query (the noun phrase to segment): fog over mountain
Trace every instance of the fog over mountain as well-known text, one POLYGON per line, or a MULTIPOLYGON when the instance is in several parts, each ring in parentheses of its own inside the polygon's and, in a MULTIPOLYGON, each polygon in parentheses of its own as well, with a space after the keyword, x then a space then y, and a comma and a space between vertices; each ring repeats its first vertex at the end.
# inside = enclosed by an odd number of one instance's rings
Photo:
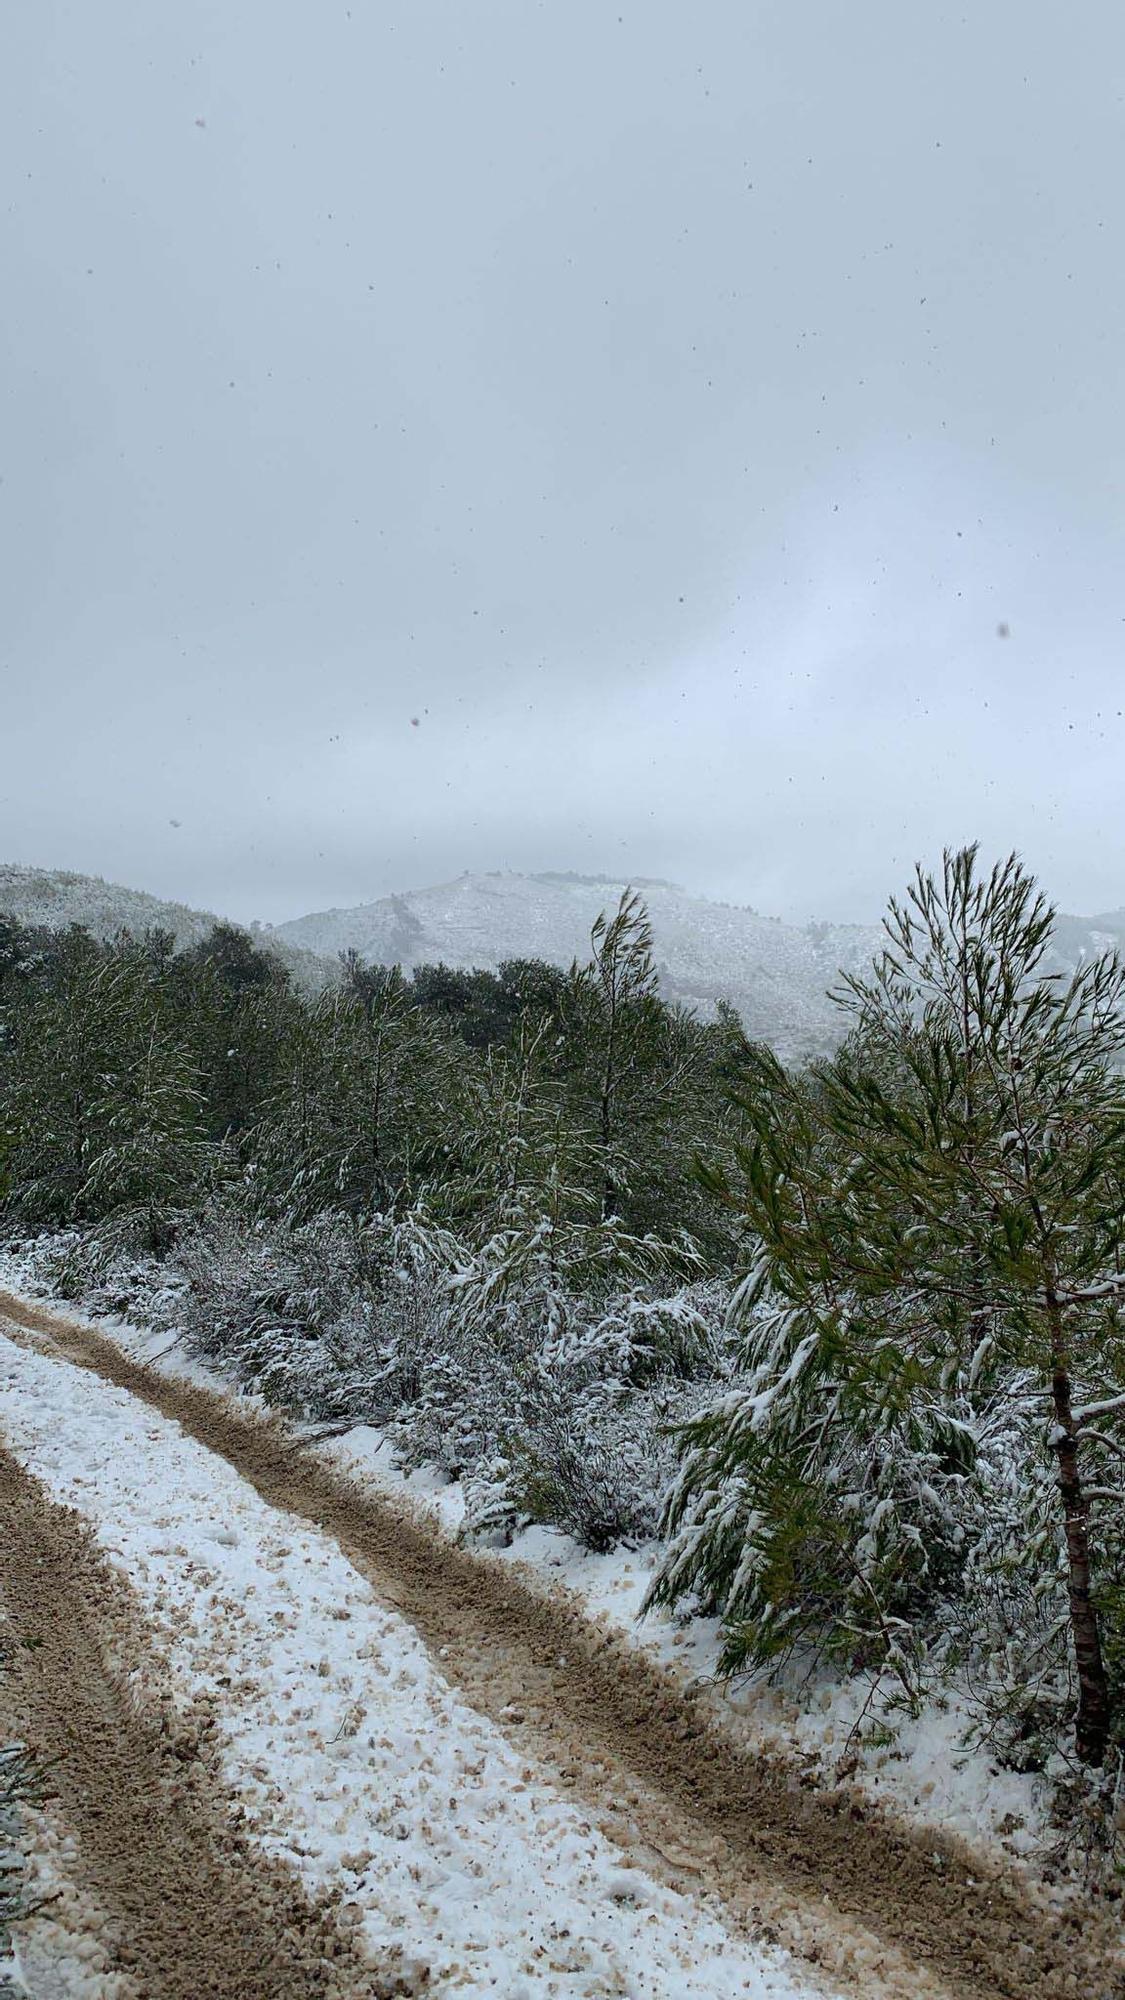
MULTIPOLYGON (((792 1060, 828 1049, 840 1034, 841 1016, 827 996, 841 972, 865 968, 883 942, 880 924, 786 923, 746 907, 705 898, 667 881, 547 871, 535 874, 466 872, 442 884, 383 897, 355 907, 321 910, 275 926, 252 926, 259 943, 276 954, 305 989, 336 978, 340 953, 353 949, 367 962, 413 968, 427 962, 495 970, 507 959, 535 956, 564 967, 588 953, 591 926, 601 911, 611 911, 630 886, 640 892, 651 918, 663 994, 708 1017, 722 1000, 737 1008, 748 1033, 792 1060)), ((171 931, 180 947, 198 942, 219 918, 90 876, 0 865, 0 915, 59 929, 78 922, 105 939, 124 927, 138 933, 157 927, 171 931)), ((1085 955, 1125 943, 1125 909, 1088 919, 1061 915, 1056 926, 1054 964, 1064 970, 1085 955)))

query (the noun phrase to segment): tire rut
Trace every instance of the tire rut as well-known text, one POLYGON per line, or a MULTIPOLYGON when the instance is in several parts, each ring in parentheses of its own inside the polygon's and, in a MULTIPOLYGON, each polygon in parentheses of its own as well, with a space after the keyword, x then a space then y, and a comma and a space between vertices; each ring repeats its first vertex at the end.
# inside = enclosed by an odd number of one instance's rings
POLYGON ((864 1991, 966 2000, 1120 2000, 1125 1988, 1119 1935, 1111 1912, 1086 1903, 1048 1914, 1015 1877, 949 1836, 902 1826, 853 1792, 817 1793, 803 1788, 793 1760, 750 1752, 720 1737, 673 1674, 589 1622, 575 1600, 546 1594, 505 1567, 459 1548, 410 1508, 371 1493, 295 1445, 283 1423, 238 1410, 230 1399, 134 1363, 110 1338, 37 1305, 0 1292, 0 1315, 48 1343, 64 1357, 141 1399, 234 1467, 264 1500, 327 1532, 380 1595, 414 1624, 452 1683, 586 1808, 615 1840, 639 1848, 646 1863, 685 1890, 718 1894, 741 1926, 780 1942, 864 1991))
POLYGON ((60 1822, 78 1843, 77 1879, 106 1918, 98 1939, 108 1968, 145 2000, 379 2000, 409 1990, 354 1960, 329 1903, 310 1900, 293 1872, 252 1845, 218 1776, 215 1724, 198 1702, 185 1715, 168 1704, 139 1703, 128 1687, 128 1663, 145 1658, 153 1645, 126 1585, 111 1569, 76 1512, 59 1507, 9 1453, 0 1449, 0 1589, 5 1615, 4 1709, 48 1771, 47 1787, 60 1822))

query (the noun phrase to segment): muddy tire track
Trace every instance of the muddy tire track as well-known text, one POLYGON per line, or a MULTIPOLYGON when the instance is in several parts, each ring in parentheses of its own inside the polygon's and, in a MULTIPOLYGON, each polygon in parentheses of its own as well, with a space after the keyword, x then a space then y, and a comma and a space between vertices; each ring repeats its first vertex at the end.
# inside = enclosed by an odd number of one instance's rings
POLYGON ((106 1918, 98 1939, 109 1965, 142 2000, 376 2000, 408 1989, 354 1960, 329 1903, 313 1903, 291 1870, 266 1856, 250 1840, 218 1776, 215 1726, 200 1703, 187 1712, 136 1701, 128 1686, 128 1663, 144 1660, 153 1644, 126 1587, 94 1545, 78 1514, 58 1506, 6 1451, 0 1450, 0 1590, 5 1614, 4 1714, 49 1768, 47 1788, 60 1821, 77 1840, 79 1881, 106 1918))
POLYGON ((949 1836, 904 1827, 848 1789, 826 1794, 805 1789, 794 1761, 741 1749, 712 1730, 676 1677, 619 1638, 592 1625, 572 1599, 546 1595, 505 1566, 461 1550, 410 1508, 369 1492, 296 1446, 284 1424, 237 1409, 234 1401, 134 1363, 113 1341, 50 1310, 0 1291, 0 1316, 145 1402, 234 1467, 266 1501, 327 1532, 384 1599, 413 1623, 453 1684, 585 1807, 615 1840, 639 1847, 643 1860, 682 1888, 719 1894, 739 1924, 779 1940, 862 1987, 935 1999, 940 1990, 967 2000, 1122 2000, 1125 1976, 1117 1909, 1083 1904, 1048 1914, 1015 1877, 949 1836))

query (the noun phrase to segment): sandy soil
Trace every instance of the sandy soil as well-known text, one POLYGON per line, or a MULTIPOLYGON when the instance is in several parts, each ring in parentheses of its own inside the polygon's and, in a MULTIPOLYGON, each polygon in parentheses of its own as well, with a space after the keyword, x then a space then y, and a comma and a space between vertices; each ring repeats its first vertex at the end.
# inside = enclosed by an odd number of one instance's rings
MULTIPOLYGON (((0 1292, 0 1314, 11 1326, 143 1400, 237 1469, 269 1504, 290 1511, 328 1533, 381 1596, 412 1622, 450 1680, 573 1795, 612 1837, 682 1889, 719 1894, 738 1927, 779 1941, 869 1992, 1002 2000, 1118 2000, 1125 1987, 1116 1912, 1073 1906, 1053 1914, 1033 1903, 1026 1886, 954 1841, 897 1825, 846 1790, 829 1795, 803 1787, 797 1763, 740 1752, 712 1733, 674 1677, 584 1619, 572 1601, 547 1597, 501 1565, 457 1548, 409 1508, 367 1493, 296 1445, 283 1424, 259 1420, 232 1401, 132 1362, 110 1339, 37 1305, 0 1292)), ((148 1927, 154 1950, 184 1936, 185 1912, 213 1899, 214 1841, 185 1833, 187 1845, 168 1855, 167 1906, 176 1916, 148 1927)), ((284 1911, 269 1933, 298 1955, 264 1986, 154 1985, 153 1994, 295 1994, 332 1989, 300 1984, 319 1918, 309 1911, 301 1924, 284 1911)), ((51 1642, 63 1676, 45 1687, 42 1727, 73 1748, 73 1701, 48 1721, 67 1676, 70 1609, 51 1642)), ((106 1685, 93 1639, 68 1672, 93 1681, 96 1720, 106 1685)), ((97 1771, 74 1770, 71 1782, 96 1798, 97 1771)), ((282 1891, 255 1883, 260 1915, 282 1891)), ((100 1808, 87 1805, 88 1838, 97 1840, 100 1808)), ((237 1893, 227 1878, 228 1836, 218 1892, 237 1893)), ((151 1743, 148 1752, 167 1780, 167 1758, 151 1743)), ((160 1977, 182 1976, 172 1951, 160 1977)), ((231 1935, 223 1921, 200 1935, 231 1935)), ((81 1602, 71 1605, 81 1637, 81 1602)))

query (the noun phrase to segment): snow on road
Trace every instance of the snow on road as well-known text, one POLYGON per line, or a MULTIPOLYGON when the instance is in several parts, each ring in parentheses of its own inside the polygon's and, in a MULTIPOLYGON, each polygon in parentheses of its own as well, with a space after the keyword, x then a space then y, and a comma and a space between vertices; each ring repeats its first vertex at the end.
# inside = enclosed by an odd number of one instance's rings
POLYGON ((186 1692, 208 1696, 220 1714, 226 1773, 264 1843, 294 1864, 311 1889, 340 1886, 373 1963, 393 1945, 430 1972, 433 1991, 521 2000, 730 2000, 735 1994, 801 2000, 812 1991, 798 1969, 728 1933, 716 1916, 658 1883, 609 1845, 522 1755, 448 1686, 412 1627, 384 1606, 332 1542, 266 1505, 233 1469, 129 1395, 66 1363, 29 1351, 0 1335, 0 1437, 57 1500, 80 1510, 107 1551, 124 1569, 186 1692))
MULTIPOLYGON (((641 1607, 661 1548, 655 1543, 592 1554, 558 1528, 534 1523, 488 1554, 493 1561, 512 1564, 579 1597, 589 1618, 603 1618, 640 1650, 647 1651, 690 1684, 706 1688, 709 1718, 731 1741, 758 1751, 806 1753, 831 1782, 833 1767, 846 1758, 849 1771, 872 1799, 886 1804, 902 1818, 1002 1852, 1015 1861, 1040 1853, 1047 1837, 1047 1796, 1039 1774, 1012 1771, 966 1744, 972 1742, 973 1717, 967 1704, 948 1691, 912 1717, 896 1705, 894 1682, 877 1699, 863 1674, 841 1680, 813 1662, 796 1663, 805 1685, 798 1703, 765 1673, 724 1681, 719 1670, 723 1635, 719 1619, 696 1616, 686 1623, 661 1608, 641 1620, 641 1607), (880 1744, 875 1724, 888 1722, 893 1742, 880 1744), (861 1725, 865 1718, 874 1740, 865 1744, 861 1725)), ((404 1472, 380 1431, 357 1425, 349 1433, 318 1446, 320 1453, 365 1487, 423 1509, 448 1537, 455 1537, 465 1516, 464 1490, 431 1466, 404 1472)), ((184 1366, 178 1352, 167 1360, 177 1371, 184 1366)))

